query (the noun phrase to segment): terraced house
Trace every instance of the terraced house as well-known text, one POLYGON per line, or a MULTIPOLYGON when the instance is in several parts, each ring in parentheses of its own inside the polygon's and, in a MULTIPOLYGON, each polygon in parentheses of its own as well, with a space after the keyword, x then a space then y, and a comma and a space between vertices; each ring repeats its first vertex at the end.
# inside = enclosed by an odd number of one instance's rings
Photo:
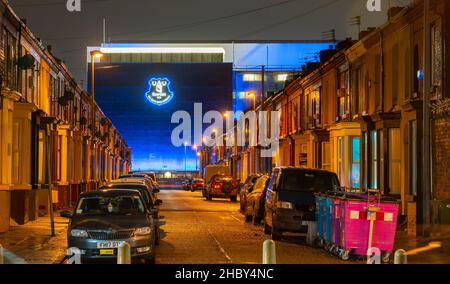
POLYGON ((0 120, 0 232, 7 231, 11 222, 22 224, 49 213, 49 184, 51 189, 53 206, 60 209, 74 203, 81 192, 94 189, 99 185, 117 177, 122 173, 127 173, 131 167, 131 150, 113 125, 96 104, 92 104, 91 96, 81 88, 63 62, 52 55, 51 48, 45 48, 27 27, 26 21, 17 17, 6 2, 2 0, 0 4, 0 81, 1 85, 0 120), (95 125, 89 123, 95 115, 95 125))
MULTIPOLYGON (((429 8, 430 32, 430 52, 431 70, 429 76, 432 90, 426 90, 424 85, 425 65, 424 2, 419 0, 404 8, 390 8, 388 22, 382 26, 361 32, 359 40, 355 41, 348 39, 339 43, 336 47, 321 52, 320 61, 306 64, 296 80, 289 82, 284 90, 269 96, 264 102, 264 109, 281 110, 280 139, 279 151, 271 158, 271 166, 290 166, 327 169, 337 173, 342 187, 349 191, 361 191, 374 190, 401 200, 401 221, 412 235, 424 227, 415 224, 430 224, 440 229, 440 224, 450 224, 450 218, 443 213, 450 200, 449 182, 450 166, 449 108, 450 64, 450 20, 445 16, 450 15, 450 2, 441 0, 432 1, 429 8), (431 157, 431 191, 423 188, 424 160, 431 157), (424 125, 430 125, 431 155, 424 155, 423 150, 424 125), (431 117, 428 123, 424 124, 423 97, 428 94, 430 102, 431 117)), ((245 178, 246 174, 239 171, 234 175, 245 178)), ((247 155, 252 151, 247 151, 236 156, 247 155)))

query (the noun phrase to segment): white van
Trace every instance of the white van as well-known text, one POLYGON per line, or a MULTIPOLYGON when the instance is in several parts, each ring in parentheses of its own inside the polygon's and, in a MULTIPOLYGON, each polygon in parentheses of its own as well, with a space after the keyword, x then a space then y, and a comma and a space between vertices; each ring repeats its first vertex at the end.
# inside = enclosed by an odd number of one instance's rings
POLYGON ((204 176, 203 174, 204 180, 204 184, 206 185, 211 179, 214 175, 219 174, 224 174, 228 175, 230 174, 230 170, 228 166, 224 165, 209 165, 205 167, 204 172, 204 176))

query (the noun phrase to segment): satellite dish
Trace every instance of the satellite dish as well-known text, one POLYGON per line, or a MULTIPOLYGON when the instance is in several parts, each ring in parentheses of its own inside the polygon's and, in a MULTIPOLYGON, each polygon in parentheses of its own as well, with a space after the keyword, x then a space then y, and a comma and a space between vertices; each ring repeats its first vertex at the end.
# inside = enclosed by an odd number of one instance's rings
POLYGON ((30 53, 19 58, 17 64, 20 69, 25 70, 32 69, 36 66, 35 65, 36 60, 30 53))

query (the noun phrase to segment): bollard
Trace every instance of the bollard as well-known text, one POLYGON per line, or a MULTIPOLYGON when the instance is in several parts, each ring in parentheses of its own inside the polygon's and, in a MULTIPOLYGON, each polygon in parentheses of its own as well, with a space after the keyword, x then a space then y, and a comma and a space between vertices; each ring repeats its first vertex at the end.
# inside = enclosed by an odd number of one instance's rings
POLYGON ((274 241, 272 240, 265 240, 263 244, 263 258, 262 260, 263 264, 276 264, 276 246, 274 241))
POLYGON ((318 233, 317 226, 317 222, 309 221, 311 222, 308 222, 307 242, 308 245, 314 245, 314 241, 316 240, 317 236, 317 231, 318 233))
POLYGON ((407 252, 405 250, 401 249, 395 252, 394 259, 394 264, 407 264, 407 252))
POLYGON ((118 247, 118 251, 117 264, 131 264, 131 248, 130 244, 126 242, 122 242, 122 244, 118 247))
POLYGON ((4 264, 4 255, 3 248, 0 244, 0 265, 3 264, 4 264))

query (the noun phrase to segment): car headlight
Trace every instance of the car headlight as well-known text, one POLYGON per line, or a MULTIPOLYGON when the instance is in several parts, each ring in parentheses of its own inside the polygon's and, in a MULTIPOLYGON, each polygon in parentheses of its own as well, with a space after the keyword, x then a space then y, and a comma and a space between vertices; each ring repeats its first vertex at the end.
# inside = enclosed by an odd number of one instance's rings
POLYGON ((294 209, 294 207, 292 203, 288 202, 278 201, 277 204, 277 208, 288 209, 294 209))
POLYGON ((86 230, 73 229, 72 231, 71 229, 71 236, 74 237, 83 238, 87 238, 88 236, 88 234, 86 230))
POLYGON ((150 235, 152 231, 153 230, 149 227, 140 227, 142 228, 137 228, 135 231, 135 235, 139 236, 150 235))

